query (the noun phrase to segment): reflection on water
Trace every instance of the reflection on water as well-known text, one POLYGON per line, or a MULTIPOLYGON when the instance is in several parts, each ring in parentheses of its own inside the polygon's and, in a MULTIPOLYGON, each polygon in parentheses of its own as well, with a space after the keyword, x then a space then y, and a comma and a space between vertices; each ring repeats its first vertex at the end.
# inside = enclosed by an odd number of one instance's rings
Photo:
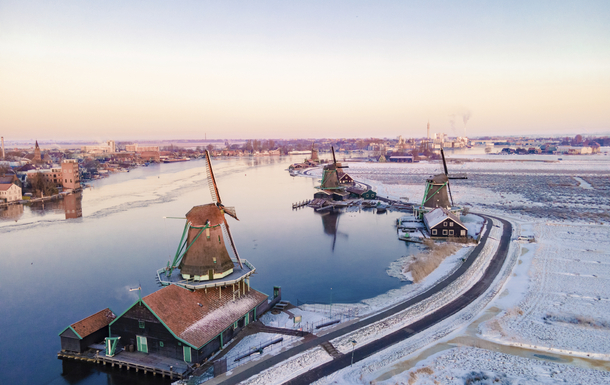
POLYGON ((325 212, 319 213, 322 219, 323 228, 325 234, 332 236, 333 240, 331 249, 334 253, 337 236, 338 235, 346 239, 348 238, 348 234, 338 231, 339 218, 341 214, 340 209, 332 209, 325 212))
POLYGON ((0 220, 10 221, 14 221, 16 222, 20 219, 24 212, 24 207, 20 204, 13 204, 6 207, 0 207, 0 220))
POLYGON ((82 192, 78 192, 64 195, 59 198, 52 199, 44 201, 37 201, 24 204, 15 204, 11 205, 6 208, 0 208, 0 220, 19 222, 26 210, 26 217, 40 217, 47 216, 52 217, 63 213, 65 219, 73 219, 82 217, 82 192))

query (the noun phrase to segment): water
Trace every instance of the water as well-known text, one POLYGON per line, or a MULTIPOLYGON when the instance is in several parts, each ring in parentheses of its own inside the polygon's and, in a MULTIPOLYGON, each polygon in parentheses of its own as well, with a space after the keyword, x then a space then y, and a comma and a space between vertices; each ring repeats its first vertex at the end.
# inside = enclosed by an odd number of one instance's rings
MULTIPOLYGON (((82 193, 82 201, 45 203, 19 209, 18 216, 0 218, 0 327, 3 345, 0 355, 1 382, 13 384, 112 384, 164 382, 157 378, 94 365, 70 364, 63 369, 55 354, 61 349, 58 334, 68 325, 109 306, 118 315, 137 300, 137 293, 128 290, 141 284, 144 296, 158 289, 154 279, 155 271, 166 264, 175 251, 184 225, 183 219, 162 219, 166 216, 183 217, 192 206, 210 202, 203 160, 144 167, 94 182, 82 193), (66 219, 66 209, 73 205, 83 216, 66 219)), ((377 214, 368 211, 321 215, 308 208, 293 211, 290 204, 312 197, 317 180, 291 176, 285 170, 289 164, 300 160, 299 156, 290 158, 256 158, 213 161, 223 203, 235 207, 240 221, 228 220, 240 255, 255 265, 258 273, 251 279, 254 289, 270 294, 274 285, 282 286, 284 299, 294 302, 337 302, 355 302, 381 294, 403 285, 397 279, 389 277, 385 271, 390 263, 400 257, 417 251, 417 247, 397 240, 394 224, 400 213, 377 214)))

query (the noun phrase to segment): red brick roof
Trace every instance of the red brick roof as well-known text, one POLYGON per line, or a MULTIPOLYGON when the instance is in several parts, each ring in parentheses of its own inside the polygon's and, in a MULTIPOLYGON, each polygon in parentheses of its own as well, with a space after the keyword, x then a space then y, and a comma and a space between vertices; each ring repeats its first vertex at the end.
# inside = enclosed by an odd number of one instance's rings
POLYGON ((195 347, 201 347, 266 299, 268 296, 253 289, 233 301, 232 285, 222 289, 222 299, 219 294, 220 288, 207 288, 207 294, 203 289, 194 292, 174 285, 170 285, 143 298, 143 300, 168 328, 177 336, 195 347))
POLYGON ((0 184, 0 191, 6 191, 14 184, 10 183, 12 184, 0 184))
POLYGON ((82 339, 89 335, 110 324, 116 317, 116 316, 108 307, 86 318, 71 325, 71 326, 78 334, 82 339))

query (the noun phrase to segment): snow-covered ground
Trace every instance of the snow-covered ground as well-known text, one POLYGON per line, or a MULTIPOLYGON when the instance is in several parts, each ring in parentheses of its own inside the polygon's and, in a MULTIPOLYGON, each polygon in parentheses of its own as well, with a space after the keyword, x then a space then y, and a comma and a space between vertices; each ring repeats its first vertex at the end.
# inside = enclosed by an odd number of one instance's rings
POLYGON ((414 367, 407 371, 402 372, 387 380, 375 381, 375 385, 406 384, 445 384, 460 385, 469 383, 474 384, 554 384, 558 383, 581 384, 602 384, 610 382, 610 373, 605 371, 590 370, 569 365, 525 358, 507 354, 471 347, 459 347, 438 353, 420 362, 414 367))
POLYGON ((610 260, 610 229, 605 225, 541 223, 536 222, 526 224, 538 242, 521 244, 521 263, 514 271, 514 276, 505 288, 506 295, 496 301, 494 305, 504 311, 498 317, 484 323, 481 327, 481 337, 502 344, 521 346, 564 354, 595 358, 610 361, 610 260))
MULTIPOLYGON (((495 343, 493 347, 510 345, 513 349, 526 348, 540 351, 541 360, 533 359, 468 347, 446 351, 412 368, 408 361, 432 343, 451 333, 441 333, 435 327, 407 345, 403 344, 368 358, 352 368, 347 368, 330 376, 318 383, 407 383, 412 384, 465 383, 472 371, 471 381, 480 374, 500 383, 609 383, 610 353, 610 225, 610 159, 600 156, 564 157, 563 161, 548 162, 548 157, 522 162, 520 158, 493 156, 459 164, 449 163, 450 173, 468 173, 469 179, 451 181, 453 197, 458 205, 471 206, 471 211, 500 216, 511 220, 515 228, 514 238, 520 235, 535 236, 537 243, 513 243, 515 268, 502 273, 509 279, 489 299, 494 301, 481 305, 500 309, 499 314, 483 323, 477 328, 482 347, 487 340, 495 343), (599 371, 549 362, 562 356, 567 363, 574 355, 606 371, 599 371), (376 382, 378 373, 392 373, 388 379, 376 382)), ((410 165, 392 164, 350 163, 350 176, 374 186, 379 195, 396 198, 408 196, 413 203, 423 195, 425 177, 441 172, 441 165, 431 162, 410 165)))

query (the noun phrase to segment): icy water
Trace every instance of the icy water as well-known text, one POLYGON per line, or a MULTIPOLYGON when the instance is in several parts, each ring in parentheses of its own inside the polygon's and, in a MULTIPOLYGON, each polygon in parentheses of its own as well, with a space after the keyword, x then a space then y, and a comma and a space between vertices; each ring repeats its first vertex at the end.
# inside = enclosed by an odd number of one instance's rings
MULTIPOLYGON (((58 334, 68 325, 109 306, 118 315, 137 299, 137 294, 128 290, 141 284, 144 296, 156 290, 155 270, 165 265, 177 246, 184 223, 181 219, 163 219, 164 216, 183 217, 192 206, 210 202, 203 161, 155 165, 111 176, 96 182, 73 202, 54 202, 24 207, 9 215, 0 216, 0 292, 2 347, 0 354, 1 384, 104 384, 163 383, 160 379, 119 370, 104 369, 100 366, 71 364, 62 369, 62 362, 55 357, 61 346, 58 334), (82 210, 82 215, 66 219, 70 210, 82 210)), ((289 164, 302 159, 297 156, 290 158, 256 158, 213 161, 223 203, 236 208, 240 221, 228 220, 241 256, 255 265, 257 273, 252 279, 252 287, 270 294, 274 285, 282 286, 284 299, 294 302, 325 302, 355 302, 384 293, 404 284, 386 274, 387 265, 401 256, 417 252, 416 247, 397 240, 394 223, 400 213, 376 214, 372 211, 319 215, 309 208, 292 211, 291 204, 312 197, 317 180, 303 177, 290 177, 286 169, 289 164)))

